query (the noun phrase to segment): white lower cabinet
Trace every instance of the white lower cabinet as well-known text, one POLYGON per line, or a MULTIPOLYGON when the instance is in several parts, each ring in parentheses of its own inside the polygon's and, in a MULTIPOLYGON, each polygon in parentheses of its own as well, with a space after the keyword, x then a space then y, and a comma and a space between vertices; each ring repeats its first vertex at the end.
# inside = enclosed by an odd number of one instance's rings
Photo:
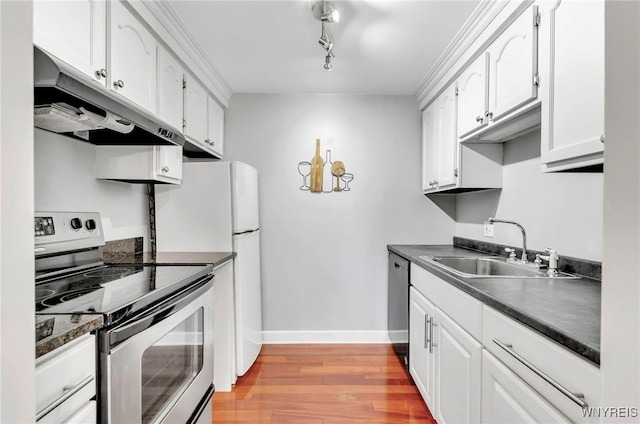
POLYGON ((529 386, 525 382, 490 353, 485 350, 482 360, 482 423, 568 423, 571 422, 545 399, 529 386))
POLYGON ((480 421, 481 389, 481 363, 482 345, 441 309, 449 310, 463 322, 478 316, 476 307, 482 308, 478 302, 465 310, 456 305, 467 305, 468 295, 461 292, 455 293, 453 297, 439 305, 436 300, 444 296, 449 297, 445 283, 435 277, 430 278, 423 269, 415 273, 412 267, 412 280, 418 285, 410 288, 410 372, 425 402, 438 423, 472 423, 480 421), (425 288, 433 290, 434 297, 430 299, 424 296, 425 288))
POLYGON ((436 355, 436 382, 435 387, 436 399, 434 416, 439 424, 453 423, 475 423, 480 422, 481 412, 481 369, 482 345, 461 327, 439 309, 437 309, 435 325, 436 355))
POLYGON ((427 333, 431 331, 431 320, 435 318, 435 306, 419 293, 415 288, 410 287, 410 343, 409 356, 410 372, 425 402, 429 405, 434 405, 435 361, 435 357, 431 343, 430 335, 427 333))
POLYGON ((235 316, 234 297, 233 274, 233 260, 216 267, 213 271, 215 278, 214 303, 214 384, 216 392, 230 392, 236 381, 235 367, 235 340, 234 336, 235 316))
POLYGON ((506 315, 486 305, 442 279, 412 263, 409 308, 410 319, 409 336, 410 373, 433 416, 439 424, 466 423, 598 423, 597 413, 587 414, 590 407, 600 408, 600 371, 598 367, 555 342, 506 315))
POLYGON ((86 334, 73 341, 46 354, 36 359, 35 383, 36 391, 36 418, 38 424, 53 423, 72 423, 76 422, 95 423, 97 419, 95 401, 90 400, 96 395, 96 387, 95 336, 86 334))

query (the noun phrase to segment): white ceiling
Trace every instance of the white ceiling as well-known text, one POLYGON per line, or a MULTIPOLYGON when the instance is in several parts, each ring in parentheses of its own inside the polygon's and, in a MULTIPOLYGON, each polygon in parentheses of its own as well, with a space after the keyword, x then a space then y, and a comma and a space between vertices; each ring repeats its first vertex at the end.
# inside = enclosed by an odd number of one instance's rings
POLYGON ((330 73, 323 69, 325 52, 318 43, 321 32, 321 23, 313 17, 311 10, 312 0, 168 0, 168 4, 235 93, 328 93, 413 95, 429 70, 481 0, 369 0, 333 1, 340 13, 340 22, 327 25, 335 39, 333 69, 330 73))

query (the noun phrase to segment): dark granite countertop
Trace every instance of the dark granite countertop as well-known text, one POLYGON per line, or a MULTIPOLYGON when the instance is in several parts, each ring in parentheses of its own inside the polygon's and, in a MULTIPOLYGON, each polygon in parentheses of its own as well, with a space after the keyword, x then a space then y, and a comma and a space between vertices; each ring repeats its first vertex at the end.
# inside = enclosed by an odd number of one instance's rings
POLYGON ((103 319, 102 315, 82 314, 62 314, 58 315, 36 315, 36 358, 54 350, 69 342, 102 326, 103 324, 103 319))
POLYGON ((448 272, 419 258, 419 256, 479 256, 483 253, 449 245, 387 245, 388 250, 400 255, 488 305, 508 315, 596 364, 600 364, 600 332, 601 288, 600 281, 589 278, 570 279, 546 278, 525 279, 483 278, 463 278, 448 272))
POLYGON ((155 252, 157 253, 147 252, 134 253, 126 252, 103 252, 103 261, 107 264, 145 264, 168 265, 189 265, 212 264, 214 268, 219 266, 231 260, 236 256, 236 252, 155 252))

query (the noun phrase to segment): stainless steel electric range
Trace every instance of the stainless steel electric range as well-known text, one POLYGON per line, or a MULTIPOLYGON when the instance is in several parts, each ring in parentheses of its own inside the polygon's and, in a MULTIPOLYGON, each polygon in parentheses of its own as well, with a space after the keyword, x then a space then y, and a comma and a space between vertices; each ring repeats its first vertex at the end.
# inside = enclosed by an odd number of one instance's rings
POLYGON ((139 422, 144 423, 211 423, 211 399, 213 392, 213 278, 211 265, 164 266, 160 265, 106 265, 102 262, 99 247, 105 244, 99 213, 55 212, 37 212, 35 216, 36 314, 102 314, 105 325, 97 331, 98 416, 101 423, 139 422))

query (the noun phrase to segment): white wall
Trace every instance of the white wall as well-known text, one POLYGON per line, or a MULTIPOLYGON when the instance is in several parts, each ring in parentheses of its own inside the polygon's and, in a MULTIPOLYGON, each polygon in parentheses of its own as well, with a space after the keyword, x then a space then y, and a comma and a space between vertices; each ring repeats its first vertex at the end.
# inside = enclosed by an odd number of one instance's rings
POLYGON ((149 235, 148 230, 148 204, 145 184, 133 184, 95 179, 95 145, 35 128, 35 211, 84 211, 101 213, 105 238, 111 240, 141 236, 144 237, 145 247, 148 248, 149 235))
POLYGON ((35 358, 34 310, 33 217, 33 109, 32 3, 28 1, 0 1, 0 330, 0 423, 33 423, 35 416, 34 362, 35 358))
POLYGON ((561 255, 597 261, 602 261, 603 177, 603 173, 541 173, 540 168, 540 131, 504 143, 503 189, 468 193, 458 195, 456 210, 457 214, 456 235, 472 239, 522 247, 522 235, 514 225, 494 224, 494 239, 483 236, 483 224, 490 215, 518 222, 525 228, 527 236, 527 247, 537 251, 547 247, 554 248, 561 255))
MULTIPOLYGON (((640 412, 640 264, 640 163, 640 2, 605 2, 605 131, 606 137, 605 152, 604 253, 603 264, 601 342, 601 370, 603 379, 602 406, 619 407, 634 407, 640 412)), ((639 422, 637 417, 616 418, 614 422, 639 422)))
POLYGON ((451 243, 455 222, 420 192, 420 151, 421 118, 416 100, 408 96, 291 95, 261 95, 237 94, 232 97, 225 124, 225 159, 245 161, 259 170, 261 194, 263 314, 266 341, 285 340, 386 340, 387 243, 451 243), (333 161, 343 160, 347 171, 355 175, 351 192, 316 194, 299 190, 302 180, 297 169, 299 161, 310 161, 314 153, 316 137, 322 140, 322 150, 331 149, 333 161))

